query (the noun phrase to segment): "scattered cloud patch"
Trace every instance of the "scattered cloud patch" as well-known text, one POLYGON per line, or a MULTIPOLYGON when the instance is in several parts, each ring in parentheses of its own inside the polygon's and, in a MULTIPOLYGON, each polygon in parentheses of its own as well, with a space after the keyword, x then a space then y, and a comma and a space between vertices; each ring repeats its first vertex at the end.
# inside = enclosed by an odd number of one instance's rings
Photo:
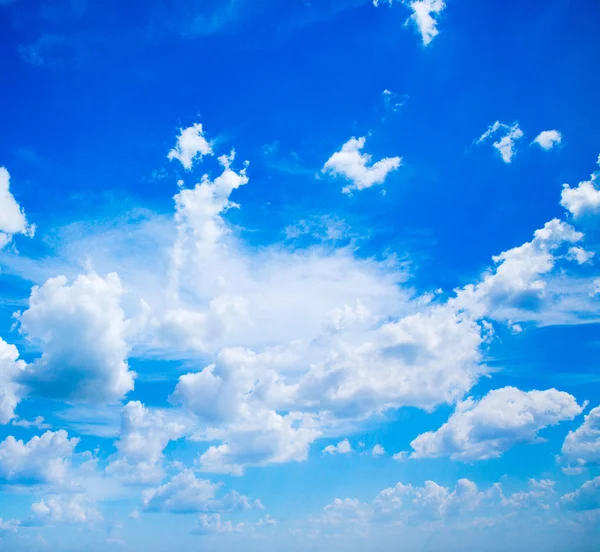
POLYGON ((341 176, 350 181, 350 184, 343 188, 342 193, 349 194, 354 190, 359 191, 383 183, 389 174, 399 168, 401 164, 401 157, 386 158, 371 164, 371 155, 361 152, 365 145, 366 137, 357 138, 353 137, 343 145, 341 150, 333 154, 325 164, 321 172, 335 176, 341 176))
POLYGON ((384 102, 384 106, 387 111, 394 112, 398 112, 406 102, 408 100, 408 96, 406 95, 403 96, 397 93, 387 89, 385 89, 382 94, 384 102))
POLYGON ((329 445, 323 449, 323 454, 335 455, 338 454, 347 454, 352 452, 352 448, 347 438, 343 440, 339 442, 335 445, 329 445))
POLYGON ((524 134, 515 121, 511 126, 497 121, 489 127, 487 131, 478 138, 477 143, 481 143, 495 136, 500 135, 500 138, 493 143, 493 147, 499 152, 503 161, 507 164, 511 162, 516 152, 516 143, 523 138, 524 134))
POLYGON ((37 429, 49 429, 51 428, 50 424, 46 423, 42 416, 37 416, 34 420, 18 419, 13 420, 11 425, 18 427, 22 427, 28 429, 34 428, 37 429))

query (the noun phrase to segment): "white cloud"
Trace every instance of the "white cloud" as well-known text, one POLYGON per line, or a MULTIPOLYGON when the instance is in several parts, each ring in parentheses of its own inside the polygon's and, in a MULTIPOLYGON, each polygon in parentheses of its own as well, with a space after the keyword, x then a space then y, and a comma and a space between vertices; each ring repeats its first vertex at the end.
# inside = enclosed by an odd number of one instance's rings
POLYGON ((204 136, 203 127, 199 122, 189 127, 181 130, 180 134, 177 139, 177 144, 168 154, 168 159, 172 160, 176 159, 180 161, 183 167, 187 170, 191 170, 194 162, 197 158, 201 158, 205 155, 213 155, 213 151, 211 145, 204 136))
POLYGON ((380 456, 385 454, 385 450, 384 447, 378 444, 375 444, 372 450, 372 455, 375 457, 380 456))
POLYGON ((515 150, 516 142, 522 138, 524 134, 516 122, 511 125, 507 125, 498 121, 492 124, 485 133, 481 135, 477 141, 477 143, 481 143, 495 135, 497 135, 500 130, 502 135, 499 140, 495 141, 493 145, 498 151, 505 163, 511 163, 512 159, 516 152, 515 150))
POLYGON ((186 424, 178 420, 168 419, 174 417, 165 411, 147 409, 138 401, 131 401, 125 405, 121 413, 121 423, 120 438, 115 444, 117 451, 117 457, 107 467, 107 474, 123 478, 126 482, 141 484, 156 483, 161 481, 164 475, 162 464, 164 450, 170 441, 178 439, 183 436, 186 430, 186 424))
POLYGON ((565 246, 579 242, 585 236, 564 222, 554 218, 534 233, 534 238, 529 242, 501 253, 493 258, 495 265, 494 270, 487 272, 479 284, 470 284, 457 291, 456 299, 450 299, 451 304, 467 309, 478 318, 486 316, 504 322, 536 319, 545 303, 551 305, 563 295, 565 290, 559 290, 556 298, 548 286, 548 276, 553 270, 563 251, 569 256, 565 246))
POLYGON ((15 234, 22 234, 32 238, 35 231, 35 226, 28 224, 25 214, 10 191, 10 175, 6 168, 0 166, 0 249, 7 245, 15 234))
POLYGON ((362 190, 384 182, 389 173, 398 169, 401 164, 401 157, 385 158, 370 165, 371 161, 371 155, 361 152, 366 142, 366 137, 357 138, 353 137, 343 145, 341 150, 333 154, 325 164, 321 172, 330 174, 334 176, 342 176, 352 182, 341 191, 349 195, 353 190, 362 190))
POLYGON ((584 511, 600 509, 600 476, 586 482, 578 489, 572 493, 565 494, 561 499, 561 503, 568 508, 573 510, 584 511))
POLYGON ((41 437, 36 436, 26 443, 9 435, 0 445, 0 478, 11 483, 31 482, 40 483, 60 483, 64 480, 71 461, 74 449, 79 441, 79 438, 69 438, 67 432, 62 429, 56 432, 47 431, 41 437))
POLYGON ((567 256, 570 259, 575 260, 578 264, 582 264, 586 263, 591 260, 594 256, 595 252, 587 251, 580 247, 570 247, 567 256))
POLYGON ((561 144, 562 140, 562 136, 560 132, 556 130, 547 130, 541 132, 533 141, 532 143, 535 143, 545 150, 549 150, 556 146, 561 144))
POLYGON ((31 506, 32 513, 29 523, 34 524, 63 523, 67 523, 72 524, 97 522, 103 519, 101 514, 84 494, 74 494, 72 495, 51 497, 45 500, 43 499, 31 506))
POLYGON ((481 522, 487 526, 497 524, 505 517, 513 523, 518 510, 524 510, 536 516, 551 509, 555 504, 554 481, 530 479, 526 488, 508 495, 504 494, 501 484, 496 483, 485 489, 479 489, 476 483, 468 479, 458 479, 453 488, 444 486, 434 481, 428 480, 421 486, 399 482, 394 486, 384 489, 370 502, 362 502, 355 498, 335 499, 324 508, 321 516, 308 519, 310 523, 324 528, 329 526, 338 531, 342 526, 346 531, 351 527, 357 528, 361 534, 368 535, 371 525, 379 531, 382 526, 396 527, 401 526, 414 528, 425 527, 438 530, 443 527, 467 528, 471 530, 481 522))
POLYGON ((132 321, 125 319, 121 304, 123 291, 119 277, 112 272, 105 279, 92 273, 80 276, 69 286, 66 276, 51 278, 42 287, 35 286, 32 290, 27 311, 17 315, 21 330, 30 340, 41 342, 43 356, 27 366, 22 379, 34 394, 71 401, 87 401, 97 403, 119 399, 133 389, 135 373, 129 370, 127 359, 129 348, 127 339, 132 321))
MULTIPOLYGON (((224 216, 238 187, 248 182, 246 171, 233 169, 233 155, 220 157, 224 172, 212 181, 206 176, 192 189, 182 188, 176 196, 176 217, 148 219, 131 233, 129 223, 73 247, 80 254, 91 250, 91 263, 106 273, 118 266, 123 283, 110 301, 85 290, 89 287, 117 287, 94 274, 83 284, 52 283, 65 295, 55 318, 44 313, 34 335, 51 339, 50 346, 42 342, 45 355, 32 366, 54 361, 56 374, 75 390, 59 358, 83 358, 95 366, 125 366, 131 345, 139 356, 186 359, 189 372, 181 376, 170 401, 183 408, 190 420, 164 419, 194 428, 192 439, 209 445, 194 464, 199 471, 241 474, 246 467, 305 460, 311 446, 320 436, 334 442, 363 424, 369 417, 406 406, 430 410, 441 404, 456 404, 488 370, 482 361, 495 329, 487 319, 513 326, 518 322, 548 323, 547 304, 556 309, 556 297, 572 298, 573 282, 562 288, 551 281, 567 264, 567 248, 584 237, 559 219, 551 221, 536 232, 532 241, 494 257, 496 265, 476 284, 460 289, 450 301, 435 293, 416 294, 407 283, 407 268, 392 257, 381 260, 362 257, 354 248, 328 244, 303 248, 275 245, 257 248, 246 245, 224 216), (147 325, 140 324, 128 310, 142 298, 149 302, 147 325), (80 305, 103 305, 87 312, 80 305), (100 348, 89 336, 109 344, 100 348), (53 335, 59 328, 60 341, 53 335)), ((129 460, 126 430, 109 468, 129 482, 157 481, 162 474, 162 452, 173 434, 153 422, 131 433, 152 455, 129 460)), ((108 380, 100 369, 92 378, 104 393, 108 380)), ((589 303, 590 281, 577 287, 589 303)), ((577 321, 577 310, 569 303, 570 319, 577 321)), ((74 371, 79 379, 89 380, 87 371, 74 371)), ((46 384, 45 393, 56 388, 46 384)))
POLYGON ((37 416, 34 420, 16 419, 12 421, 12 426, 22 427, 28 429, 32 428, 41 429, 48 429, 51 427, 50 424, 46 423, 42 416, 37 416))
POLYGON ((419 458, 449 456, 454 460, 471 461, 500 457, 503 453, 517 444, 539 441, 538 432, 545 428, 573 418, 582 412, 582 408, 570 394, 554 390, 525 392, 513 387, 506 387, 491 391, 479 401, 469 398, 457 404, 455 411, 446 423, 435 432, 427 432, 419 436, 410 443, 413 449, 412 458, 419 458))
POLYGON ((564 184, 561 196, 561 200, 560 204, 572 214, 576 219, 588 215, 594 215, 600 213, 600 191, 596 186, 597 174, 593 174, 589 180, 580 182, 576 188, 571 188, 568 184, 564 184))
POLYGON ((7 424, 15 415, 15 409, 24 393, 24 389, 18 382, 18 378, 25 368, 25 362, 19 359, 19 353, 17 349, 14 345, 7 343, 0 337, 0 424, 7 424))
POLYGON ((538 509, 547 510, 551 507, 550 502, 554 500, 555 494, 555 482, 550 480, 540 480, 530 479, 528 483, 529 489, 513 493, 510 497, 503 499, 504 505, 509 505, 515 508, 530 509, 538 509))
POLYGON ((410 2, 409 6, 413 13, 409 18, 414 24, 421 35, 424 46, 427 46, 439 33, 435 16, 438 16, 446 7, 444 0, 417 0, 410 2))
POLYGON ((247 497, 233 491, 221 497, 216 496, 221 484, 215 484, 207 480, 197 478, 191 470, 185 470, 171 478, 169 482, 159 487, 149 490, 145 495, 143 506, 145 511, 154 512, 168 512, 181 514, 194 513, 212 513, 233 512, 252 509, 262 509, 261 501, 252 501, 247 497))
POLYGON ((243 412, 235 422, 203 432, 198 432, 193 438, 197 440, 221 440, 224 444, 211 446, 198 459, 199 470, 214 473, 229 473, 240 476, 248 464, 262 466, 293 461, 302 461, 307 458, 309 445, 322 433, 308 422, 304 428, 302 417, 294 414, 281 415, 271 410, 260 410, 254 413, 250 411, 243 412))
POLYGON ((580 427, 573 431, 570 431, 566 437, 561 450, 561 461, 566 463, 577 471, 580 468, 588 464, 596 465, 600 464, 600 406, 593 409, 585 416, 584 421, 580 427))
POLYGON ((243 530, 246 526, 246 524, 242 522, 235 524, 230 520, 222 521, 220 514, 201 514, 192 531, 193 534, 205 535, 210 534, 223 534, 239 532, 243 530))
POLYGON ((326 446, 323 450, 323 454, 335 455, 336 454, 347 454, 352 452, 352 448, 347 438, 339 442, 335 445, 330 445, 326 446))

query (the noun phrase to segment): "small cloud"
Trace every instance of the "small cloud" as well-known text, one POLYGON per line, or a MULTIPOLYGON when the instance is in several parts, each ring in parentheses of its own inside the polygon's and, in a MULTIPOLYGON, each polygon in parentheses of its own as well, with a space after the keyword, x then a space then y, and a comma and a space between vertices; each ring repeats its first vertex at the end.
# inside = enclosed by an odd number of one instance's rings
POLYGON ((384 447, 378 444, 377 444, 373 447, 372 452, 372 456, 377 457, 385 454, 385 450, 384 447))
POLYGON ((323 454, 335 455, 336 454, 347 454, 352 452, 352 448, 347 438, 335 445, 329 445, 323 449, 323 454))
POLYGON ((410 454, 406 451, 402 451, 393 455, 393 459, 397 461, 404 461, 408 459, 409 455, 410 454))
POLYGON ((497 149, 505 163, 511 163, 512 159, 516 152, 515 150, 516 142, 521 139, 525 135, 519 127, 517 122, 509 125, 497 121, 487 129, 488 130, 477 139, 476 143, 479 144, 496 135, 502 134, 499 140, 498 140, 493 143, 493 147, 497 149))
POLYGON ((558 145, 560 145, 562 141, 562 136, 560 132, 556 130, 547 130, 542 132, 533 140, 532 144, 536 144, 543 149, 547 151, 558 145))
POLYGON ((384 158, 371 165, 371 154, 361 153, 366 141, 365 137, 358 138, 353 137, 342 146, 341 150, 333 154, 325 164, 321 171, 335 176, 341 176, 352 182, 341 190, 344 194, 350 194, 354 190, 359 191, 384 182, 388 174, 398 169, 402 161, 401 157, 384 158))

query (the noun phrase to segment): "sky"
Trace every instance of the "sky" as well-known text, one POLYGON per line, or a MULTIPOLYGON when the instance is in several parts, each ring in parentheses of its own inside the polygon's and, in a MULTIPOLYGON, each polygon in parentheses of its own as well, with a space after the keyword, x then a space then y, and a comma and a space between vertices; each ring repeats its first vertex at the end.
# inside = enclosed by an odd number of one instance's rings
POLYGON ((599 3, 591 1, 367 0, 0 0, 0 546, 0 551, 221 551, 444 550, 589 552, 600 549, 600 202, 599 3))

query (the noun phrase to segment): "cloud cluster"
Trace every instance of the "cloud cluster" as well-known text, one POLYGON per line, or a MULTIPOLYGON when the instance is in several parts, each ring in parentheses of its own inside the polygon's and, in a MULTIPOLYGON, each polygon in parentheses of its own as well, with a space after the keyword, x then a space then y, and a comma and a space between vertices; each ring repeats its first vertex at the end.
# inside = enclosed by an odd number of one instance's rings
POLYGON ((535 442, 538 438, 538 432, 545 428, 573 418, 582 412, 582 408, 571 394, 554 390, 525 392, 513 387, 506 387, 491 391, 479 401, 470 398, 459 402, 454 412, 447 422, 436 431, 422 434, 411 442, 412 451, 411 458, 425 458, 448 456, 455 460, 468 461, 481 460, 498 457, 518 443, 535 442))
POLYGON ((159 487, 148 490, 145 494, 143 505, 145 512, 169 512, 179 514, 202 513, 220 513, 254 509, 264 509, 260 501, 252 501, 247 497, 234 491, 220 497, 216 496, 221 485, 202 479, 198 479, 191 470, 184 470, 171 478, 168 482, 159 487))
POLYGON ((58 484, 63 482, 70 466, 74 450, 79 441, 79 438, 69 438, 67 432, 63 430, 54 432, 47 431, 39 437, 34 435, 29 442, 17 441, 13 436, 9 436, 0 443, 0 479, 12 483, 31 483, 58 484))

